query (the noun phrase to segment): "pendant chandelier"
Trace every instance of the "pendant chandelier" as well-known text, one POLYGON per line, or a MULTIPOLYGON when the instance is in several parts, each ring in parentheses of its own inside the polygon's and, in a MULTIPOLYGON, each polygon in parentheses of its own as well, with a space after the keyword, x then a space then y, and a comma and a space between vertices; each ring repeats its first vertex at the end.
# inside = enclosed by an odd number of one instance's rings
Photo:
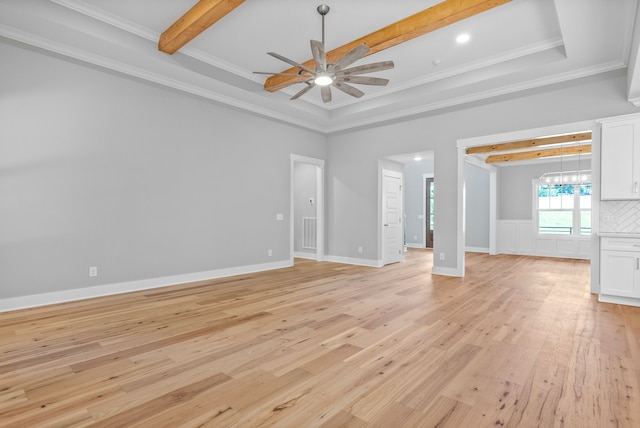
POLYGON ((539 177, 540 184, 549 186, 553 185, 584 184, 590 184, 592 175, 590 170, 582 170, 581 165, 581 161, 580 150, 578 153, 578 170, 570 171, 564 171, 563 164, 563 147, 561 144, 560 151, 560 171, 556 172, 548 172, 539 177))

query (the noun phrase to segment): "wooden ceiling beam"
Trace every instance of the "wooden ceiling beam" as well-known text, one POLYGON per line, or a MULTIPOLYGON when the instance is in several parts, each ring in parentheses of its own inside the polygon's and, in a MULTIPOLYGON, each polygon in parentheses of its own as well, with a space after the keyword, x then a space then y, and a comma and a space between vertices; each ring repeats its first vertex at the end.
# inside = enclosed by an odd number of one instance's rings
POLYGON ((205 30, 226 15, 239 6, 245 0, 200 0, 194 6, 162 33, 158 43, 158 49, 164 53, 172 54, 188 43, 205 30))
MULTIPOLYGON (((334 62, 359 45, 364 44, 370 48, 367 56, 423 35, 511 1, 512 0, 446 0, 431 7, 351 42, 327 52, 327 62, 334 62)), ((293 82, 297 77, 285 76, 272 76, 265 80, 264 88, 266 88, 293 82)), ((305 67, 315 69, 315 61, 311 59, 303 63, 305 67)), ((296 73, 300 70, 297 67, 293 67, 281 72, 285 73, 296 73)), ((283 87, 269 88, 272 93, 283 87)))
POLYGON ((546 149, 534 151, 516 152, 515 153, 501 154, 488 156, 485 162, 489 164, 494 163, 517 161, 527 160, 570 155, 584 154, 591 153, 592 149, 591 144, 584 144, 584 145, 565 147, 546 149))
POLYGON ((547 145, 558 144, 570 142, 574 143, 582 141, 588 141, 592 139, 592 132, 583 132, 581 133, 577 133, 557 136, 534 139, 517 141, 505 143, 482 146, 471 147, 466 150, 466 154, 479 154, 522 149, 547 145))

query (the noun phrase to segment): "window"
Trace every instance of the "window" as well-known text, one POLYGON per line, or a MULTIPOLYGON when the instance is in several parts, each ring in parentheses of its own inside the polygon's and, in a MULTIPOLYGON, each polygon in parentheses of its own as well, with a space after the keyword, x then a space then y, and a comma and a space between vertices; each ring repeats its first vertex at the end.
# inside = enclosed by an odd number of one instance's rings
POLYGON ((585 236, 591 234, 591 184, 548 184, 540 185, 538 181, 534 179, 534 188, 537 192, 536 204, 535 208, 538 225, 538 234, 585 236))

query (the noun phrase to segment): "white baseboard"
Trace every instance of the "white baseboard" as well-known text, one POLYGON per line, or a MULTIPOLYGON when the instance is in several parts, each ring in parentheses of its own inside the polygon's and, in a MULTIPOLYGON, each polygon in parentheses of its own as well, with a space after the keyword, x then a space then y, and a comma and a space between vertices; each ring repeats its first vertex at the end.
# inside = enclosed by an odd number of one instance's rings
POLYGON ((363 266, 374 267, 382 267, 383 265, 382 260, 375 260, 355 258, 346 257, 338 256, 326 256, 326 261, 338 263, 357 265, 363 266))
POLYGON ((618 304, 633 306, 640 307, 640 299, 625 297, 600 294, 598 297, 599 302, 618 304))
POLYGON ((27 308, 104 296, 157 288, 173 285, 214 279, 277 269, 293 266, 293 260, 286 260, 276 262, 244 266, 163 277, 96 286, 79 289, 66 290, 41 294, 0 299, 0 312, 3 312, 27 308))
POLYGON ((294 252, 294 258, 300 258, 304 259, 317 260, 317 257, 315 253, 301 252, 297 251, 299 252, 294 252))
POLYGON ((424 243, 406 243, 406 247, 411 248, 425 249, 426 247, 424 243))
POLYGON ((432 269, 432 274, 447 276, 459 277, 463 277, 460 273, 457 268, 449 268, 445 267, 433 266, 432 269))
POLYGON ((468 252, 485 253, 489 253, 489 248, 479 247, 467 247, 466 246, 465 251, 468 252))

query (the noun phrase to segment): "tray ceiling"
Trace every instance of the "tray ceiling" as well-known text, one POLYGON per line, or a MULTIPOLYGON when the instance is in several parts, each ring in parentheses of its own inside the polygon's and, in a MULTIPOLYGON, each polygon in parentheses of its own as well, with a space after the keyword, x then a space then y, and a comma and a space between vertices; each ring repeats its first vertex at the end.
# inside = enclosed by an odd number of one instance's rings
MULTIPOLYGON (((281 71, 289 67, 266 53, 275 52, 302 63, 310 58, 309 40, 321 38, 321 19, 315 8, 322 2, 306 0, 247 0, 171 56, 157 50, 157 43, 161 33, 193 6, 194 0, 159 1, 155 0, 0 0, 0 36, 200 96, 221 103, 320 132, 331 133, 431 112, 445 108, 627 67, 630 62, 635 67, 638 43, 632 43, 637 1, 567 0, 515 0, 367 57, 354 65, 389 60, 395 61, 395 68, 374 74, 391 80, 387 87, 359 86, 367 94, 358 100, 334 90, 333 102, 323 105, 317 87, 298 100, 288 101, 301 88, 298 84, 272 94, 263 90, 264 77, 252 71, 281 71), (471 39, 466 44, 457 44, 455 38, 462 33, 470 34, 471 39)), ((433 0, 407 0, 400 2, 353 0, 346 2, 326 3, 332 8, 326 19, 326 46, 330 50, 439 3, 433 0)), ((638 82, 631 69, 628 99, 634 101, 638 82)))

